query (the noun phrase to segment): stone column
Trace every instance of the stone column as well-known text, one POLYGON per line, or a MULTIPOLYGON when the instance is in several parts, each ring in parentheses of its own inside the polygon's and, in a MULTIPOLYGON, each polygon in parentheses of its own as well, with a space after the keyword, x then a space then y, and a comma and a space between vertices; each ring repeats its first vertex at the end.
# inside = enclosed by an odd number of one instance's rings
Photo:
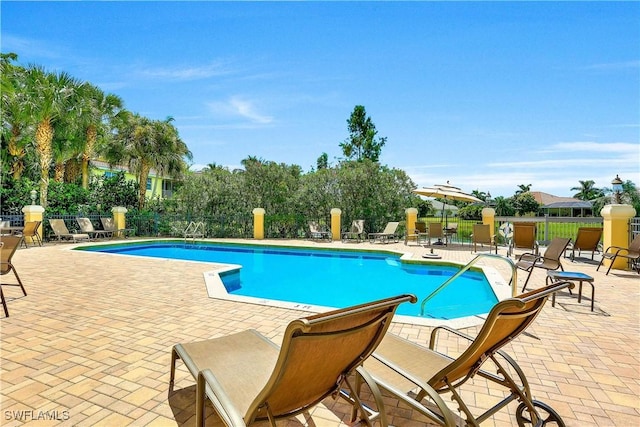
MULTIPOLYGON (((631 205, 617 204, 605 205, 600 213, 603 218, 603 249, 605 250, 611 246, 616 246, 628 248, 629 242, 629 220, 637 214, 635 210, 631 205)), ((626 258, 617 258, 612 268, 621 269, 626 269, 628 265, 626 258)), ((607 268, 611 261, 605 260, 604 264, 607 268)))
POLYGON ((254 239, 260 240, 264 239, 264 220, 265 210, 262 208, 254 208, 252 212, 254 216, 254 239))
POLYGON ((121 233, 125 233, 125 231, 119 231, 126 229, 126 217, 127 209, 124 207, 118 206, 112 208, 112 212, 114 225, 115 230, 119 230, 114 233, 114 234, 119 236, 121 233))
POLYGON ((341 240, 341 209, 337 208, 332 208, 330 212, 331 216, 331 233, 333 241, 337 241, 341 240))
POLYGON ((405 211, 406 217, 405 242, 405 246, 407 243, 407 235, 412 234, 415 229, 415 225, 417 221, 418 210, 415 208, 407 208, 405 211))
MULTIPOLYGON (((21 208, 24 215, 24 223, 35 221, 40 221, 41 223, 37 230, 38 234, 44 242, 43 228, 42 224, 43 220, 43 214, 45 210, 42 206, 36 205, 28 205, 21 208)), ((33 237, 29 237, 32 244, 37 242, 33 242, 33 237)))
POLYGON ((488 208, 488 207, 482 209, 482 223, 490 226, 490 235, 495 235, 495 210, 492 208, 488 208))

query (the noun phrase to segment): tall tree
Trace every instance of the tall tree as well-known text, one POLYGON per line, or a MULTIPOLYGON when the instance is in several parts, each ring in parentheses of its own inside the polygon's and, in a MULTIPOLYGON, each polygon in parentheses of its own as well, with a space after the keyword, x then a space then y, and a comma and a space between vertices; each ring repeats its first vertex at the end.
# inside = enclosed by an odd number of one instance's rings
POLYGON ((27 92, 26 100, 24 107, 32 122, 36 123, 35 136, 35 145, 40 171, 40 205, 47 207, 47 196, 49 181, 49 172, 52 160, 52 146, 54 135, 54 125, 63 115, 68 114, 73 107, 72 101, 75 89, 78 85, 78 81, 65 72, 55 73, 46 72, 42 67, 30 66, 27 70, 25 88, 27 92))
POLYGON ((603 191, 600 189, 595 187, 595 182, 592 180, 579 180, 580 186, 571 188, 571 191, 578 191, 573 197, 578 199, 587 201, 595 199, 603 195, 603 191))
POLYGON ((521 184, 519 185, 518 186, 518 190, 516 190, 515 194, 516 196, 529 192, 531 188, 532 184, 521 184))
POLYGON ((381 153, 382 147, 386 144, 387 137, 376 138, 378 133, 375 126, 370 117, 368 117, 364 106, 360 105, 356 105, 347 122, 350 135, 344 142, 340 143, 344 156, 349 160, 355 160, 360 161, 368 159, 374 162, 378 161, 381 153))

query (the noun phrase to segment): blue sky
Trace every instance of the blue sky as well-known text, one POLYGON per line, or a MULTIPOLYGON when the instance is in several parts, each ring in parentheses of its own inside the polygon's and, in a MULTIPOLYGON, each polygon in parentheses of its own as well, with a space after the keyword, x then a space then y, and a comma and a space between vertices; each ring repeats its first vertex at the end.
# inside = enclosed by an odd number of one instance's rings
POLYGON ((180 135, 194 154, 194 170, 212 162, 235 169, 249 155, 311 169, 324 151, 335 164, 342 155, 339 145, 348 135, 346 122, 355 105, 364 105, 381 136, 388 137, 380 162, 406 171, 419 188, 449 181, 467 191, 488 191, 494 196, 511 196, 520 184, 532 184, 531 189, 569 197, 579 180, 593 179, 598 187, 610 187, 615 174, 640 186, 640 2, 187 2, 21 2, 1 1, 1 52, 17 52, 21 65, 38 64, 50 71, 64 71, 122 97, 127 109, 158 120, 173 116, 180 135))

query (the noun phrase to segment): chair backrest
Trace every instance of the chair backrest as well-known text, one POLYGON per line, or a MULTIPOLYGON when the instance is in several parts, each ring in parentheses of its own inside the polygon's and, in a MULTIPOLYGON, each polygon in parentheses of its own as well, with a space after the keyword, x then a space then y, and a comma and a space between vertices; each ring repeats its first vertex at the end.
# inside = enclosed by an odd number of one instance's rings
POLYGON ((116 231, 114 222, 113 218, 105 217, 101 217, 100 219, 104 230, 113 232, 116 231))
POLYGON ((449 223, 447 226, 447 230, 450 232, 457 232, 458 228, 458 223, 449 223))
POLYGON ((426 233, 427 231, 427 227, 425 222, 416 222, 415 224, 415 228, 416 232, 421 233, 426 233))
POLYGON ((571 240, 570 238, 553 238, 549 244, 542 257, 545 261, 555 261, 559 262, 560 258, 566 249, 571 240))
POLYGON ((559 282, 548 286, 501 301, 493 307, 477 336, 465 351, 448 365, 435 374, 428 382, 434 389, 439 390, 447 388, 445 380, 452 384, 461 383, 470 378, 474 375, 486 359, 490 357, 502 347, 514 339, 530 325, 541 311, 549 295, 572 285, 568 282, 559 282))
POLYGON ((474 243, 491 244, 492 240, 491 232, 489 224, 473 224, 473 233, 472 240, 474 243))
POLYGON ((0 242, 3 244, 0 247, 0 275, 3 275, 11 271, 11 260, 18 247, 20 246, 23 236, 0 236, 0 242))
POLYGON ((430 238, 440 238, 444 237, 442 223, 438 222, 430 222, 429 225, 429 234, 430 238))
POLYGON ((351 232, 360 234, 364 232, 364 220, 354 220, 353 223, 352 221, 351 232))
POLYGON ((287 417, 300 412, 316 404, 339 389, 342 381, 369 356, 371 355, 382 339, 390 324, 398 305, 406 301, 416 302, 416 297, 412 295, 403 295, 353 307, 315 315, 293 321, 286 328, 278 359, 271 375, 265 386, 253 401, 243 419, 248 425, 257 418, 262 418, 266 416, 267 407, 275 418, 287 417))
POLYGON ((580 227, 573 245, 573 249, 586 250, 590 250, 595 251, 597 248, 601 238, 603 232, 603 228, 595 227, 580 227))
POLYGON ((22 234, 25 237, 32 237, 36 235, 37 235, 37 231, 41 223, 41 221, 29 221, 27 222, 26 222, 23 229, 22 234))
POLYGON ((513 247, 518 248, 524 248, 535 249, 536 243, 536 234, 537 228, 536 223, 523 222, 521 223, 513 223, 513 237, 512 235, 513 243, 513 247))
POLYGON ((94 232, 95 230, 92 223, 90 219, 88 218, 80 217, 82 218, 76 218, 76 220, 79 225, 82 232, 87 233, 94 232))
POLYGON ((628 251, 628 255, 631 256, 640 256, 640 234, 637 234, 629 246, 628 251))
POLYGON ((385 227, 382 233, 383 234, 394 234, 396 231, 399 225, 399 222, 388 222, 385 227))
POLYGON ((49 219, 49 223, 50 223, 52 229, 56 235, 66 235, 70 234, 63 219, 49 219))

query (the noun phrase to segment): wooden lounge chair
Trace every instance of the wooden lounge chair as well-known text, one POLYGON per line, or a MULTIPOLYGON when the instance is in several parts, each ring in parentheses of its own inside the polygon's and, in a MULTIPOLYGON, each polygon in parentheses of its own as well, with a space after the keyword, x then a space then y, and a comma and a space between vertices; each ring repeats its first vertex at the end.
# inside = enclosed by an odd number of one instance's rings
POLYGON ((88 241, 91 239, 88 233, 70 233, 63 219, 49 219, 49 222, 54 233, 58 240, 59 241, 66 240, 70 240, 74 243, 80 241, 88 241))
POLYGON ((495 237, 495 235, 491 235, 490 225, 486 224, 473 224, 473 232, 471 236, 473 247, 473 251, 477 253, 477 245, 480 244, 481 246, 488 245, 489 247, 489 253, 491 253, 491 247, 493 246, 497 255, 497 243, 495 237))
POLYGON ((609 260, 609 266, 606 273, 608 275, 615 261, 618 257, 625 258, 631 263, 631 267, 636 270, 640 275, 640 234, 635 236, 628 248, 617 246, 610 246, 604 251, 603 256, 596 270, 599 270, 605 259, 609 260))
POLYGON ((309 226, 310 236, 312 240, 332 240, 331 232, 322 227, 315 221, 309 221, 308 226, 309 226))
POLYGON ((520 222, 512 224, 513 230, 513 234, 509 244, 507 256, 510 256, 514 254, 514 249, 527 249, 537 255, 539 246, 536 239, 537 227, 536 223, 532 222, 520 222))
POLYGON ((7 283, 4 278, 0 281, 0 297, 6 318, 9 314, 4 293, 2 290, 2 286, 17 286, 21 288, 24 296, 28 295, 21 281, 15 268, 12 263, 12 258, 18 248, 21 244, 23 237, 21 236, 2 236, 0 239, 0 276, 4 276, 10 272, 13 272, 18 283, 17 284, 7 283))
POLYGON ((121 235, 126 238, 132 233, 134 232, 134 228, 116 228, 115 222, 114 222, 113 218, 105 217, 101 217, 100 219, 104 230, 110 231, 112 234, 112 236, 119 236, 121 235))
POLYGON ((397 241, 396 231, 399 225, 399 222, 388 222, 385 227, 383 231, 378 233, 369 233, 368 236, 370 242, 380 241, 381 242, 386 243, 390 241, 397 241))
POLYGON ((354 240, 358 242, 364 241, 365 239, 364 224, 364 220, 354 220, 349 230, 342 233, 342 241, 345 242, 350 240, 354 240))
MULTIPOLYGON (((177 345, 173 346, 170 379, 170 393, 173 389, 176 361, 180 358, 196 381, 196 427, 204 424, 204 403, 206 397, 227 426, 245 426, 261 420, 268 420, 273 427, 276 420, 288 418, 307 410, 329 396, 342 395, 364 412, 357 394, 353 392, 350 376, 375 349, 383 337, 399 304, 407 301, 416 302, 414 295, 403 295, 295 320, 286 327, 281 348, 254 330, 250 330, 214 339, 177 345), (340 393, 345 387, 351 389, 351 393, 340 393)), ((384 411, 377 414, 386 426, 384 411)))
POLYGON ((26 249, 27 245, 27 237, 31 241, 33 245, 38 244, 38 246, 42 246, 42 240, 39 234, 38 230, 41 224, 41 221, 30 221, 26 222, 22 231, 20 234, 23 238, 22 243, 26 249))
POLYGON ((534 268, 540 268, 548 270, 558 270, 565 271, 560 261, 562 255, 570 242, 570 239, 566 238, 553 238, 542 256, 535 253, 525 253, 519 256, 516 263, 516 267, 527 272, 528 274, 523 286, 522 291, 525 290, 534 268))
POLYGON ((102 238, 111 237, 113 234, 113 232, 108 230, 96 230, 93 225, 90 219, 85 217, 80 217, 75 219, 79 225, 82 232, 87 234, 93 239, 98 238, 102 238))
MULTIPOLYGON (((381 389, 385 390, 404 403, 440 425, 452 425, 445 414, 439 413, 431 404, 442 394, 449 393, 466 421, 459 425, 476 426, 492 416, 512 401, 521 401, 515 412, 518 425, 564 425, 559 414, 546 404, 533 399, 525 374, 513 358, 500 349, 527 329, 540 312, 549 296, 562 289, 574 286, 568 282, 560 282, 499 302, 492 309, 477 336, 472 337, 449 327, 436 327, 432 332, 428 348, 389 333, 385 337, 372 356, 364 361, 364 368, 381 389), (464 384, 475 377, 483 378, 492 383, 507 389, 502 400, 478 416, 473 414, 465 401, 464 384), (447 354, 444 344, 438 352, 437 341, 443 331, 446 335, 460 337, 460 341, 468 342, 457 356, 447 354)), ((481 383, 474 381, 468 390, 480 387, 481 383)), ((481 407, 482 403, 470 402, 472 406, 481 407)))
POLYGON ((593 260, 595 252, 598 250, 603 231, 603 228, 597 227, 579 227, 575 241, 569 244, 567 251, 571 250, 570 257, 571 261, 574 261, 575 257, 575 252, 578 251, 578 255, 580 255, 582 250, 589 251, 591 252, 591 260, 593 260))

